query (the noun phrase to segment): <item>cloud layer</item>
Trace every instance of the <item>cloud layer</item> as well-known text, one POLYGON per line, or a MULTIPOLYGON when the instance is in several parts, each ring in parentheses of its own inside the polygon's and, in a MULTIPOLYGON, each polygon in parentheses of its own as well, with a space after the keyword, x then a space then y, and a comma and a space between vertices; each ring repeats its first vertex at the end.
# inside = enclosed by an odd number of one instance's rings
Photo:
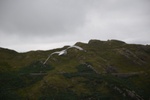
POLYGON ((34 49, 46 49, 50 48, 57 47, 64 43, 71 44, 76 41, 87 41, 93 38, 105 40, 110 39, 118 39, 133 43, 141 43, 146 44, 150 43, 149 36, 150 38, 150 19, 149 21, 150 15, 150 1, 148 0, 107 0, 1 0, 0 3, 0 46, 9 47, 16 49, 20 51, 24 51, 34 49))

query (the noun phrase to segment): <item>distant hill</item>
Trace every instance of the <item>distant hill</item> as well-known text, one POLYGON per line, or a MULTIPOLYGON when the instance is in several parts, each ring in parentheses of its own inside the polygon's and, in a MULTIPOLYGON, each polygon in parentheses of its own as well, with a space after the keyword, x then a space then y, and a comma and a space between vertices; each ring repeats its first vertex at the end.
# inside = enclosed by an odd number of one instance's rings
POLYGON ((150 98, 150 45, 128 44, 122 41, 116 40, 100 41, 102 40, 91 40, 87 43, 78 42, 74 45, 81 47, 85 50, 80 50, 73 48, 68 49, 66 55, 61 55, 55 54, 50 57, 46 64, 43 64, 44 62, 51 53, 63 50, 69 47, 65 46, 62 48, 44 51, 32 51, 23 53, 19 53, 13 50, 6 49, 4 48, 0 48, 0 96, 1 100, 56 100, 149 100, 150 98))

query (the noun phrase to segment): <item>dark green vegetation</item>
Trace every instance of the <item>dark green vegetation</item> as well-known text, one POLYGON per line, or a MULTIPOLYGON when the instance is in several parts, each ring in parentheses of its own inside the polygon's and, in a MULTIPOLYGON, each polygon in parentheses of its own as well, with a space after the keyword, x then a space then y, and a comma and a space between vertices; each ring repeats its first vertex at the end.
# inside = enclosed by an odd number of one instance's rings
POLYGON ((24 53, 19 53, 15 51, 7 49, 0 48, 0 100, 47 100, 149 100, 150 98, 150 46, 148 45, 127 44, 121 41, 115 40, 102 41, 98 40, 90 40, 88 44, 78 42, 75 44, 81 47, 86 51, 81 51, 74 48, 68 49, 68 55, 58 56, 57 54, 52 56, 44 66, 43 63, 45 59, 46 59, 48 55, 56 51, 60 51, 68 47, 67 46, 62 48, 46 51, 32 51, 24 53))

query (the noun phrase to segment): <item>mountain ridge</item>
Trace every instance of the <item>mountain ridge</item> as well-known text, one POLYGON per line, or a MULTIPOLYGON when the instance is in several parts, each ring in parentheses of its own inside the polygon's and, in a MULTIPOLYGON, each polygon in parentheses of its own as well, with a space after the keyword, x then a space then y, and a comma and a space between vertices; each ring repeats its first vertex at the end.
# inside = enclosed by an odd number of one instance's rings
POLYGON ((7 99, 28 99, 34 100, 45 99, 53 99, 58 100, 62 99, 67 100, 78 100, 80 99, 85 100, 89 99, 94 100, 102 99, 103 100, 109 100, 113 99, 118 100, 122 99, 147 100, 149 99, 150 77, 150 45, 128 44, 122 41, 118 40, 110 40, 106 41, 96 40, 91 40, 87 43, 78 42, 74 45, 79 46, 86 51, 81 51, 75 48, 71 48, 67 50, 67 54, 59 56, 58 54, 54 55, 48 60, 46 64, 43 63, 49 55, 57 51, 61 51, 69 47, 67 46, 51 50, 42 51, 42 50, 19 53, 18 52, 0 48, 0 81, 2 81, 0 90, 4 92, 0 92, 0 97, 7 99), (30 90, 30 93, 26 92, 30 90), (9 97, 6 95, 10 95, 9 97))

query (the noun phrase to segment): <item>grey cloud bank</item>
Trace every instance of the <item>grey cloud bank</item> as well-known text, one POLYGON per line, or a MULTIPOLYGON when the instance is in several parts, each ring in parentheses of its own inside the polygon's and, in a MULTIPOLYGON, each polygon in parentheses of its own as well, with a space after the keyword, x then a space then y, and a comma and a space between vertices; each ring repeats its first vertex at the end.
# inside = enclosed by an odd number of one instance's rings
POLYGON ((86 42, 90 39, 100 39, 104 40, 111 39, 117 39, 122 40, 126 42, 132 43, 136 43, 149 44, 150 42, 150 19, 149 21, 150 15, 150 0, 1 0, 0 3, 0 46, 15 49, 19 51, 24 51, 40 49, 50 49, 59 47, 65 45, 72 44, 78 41, 86 42))

